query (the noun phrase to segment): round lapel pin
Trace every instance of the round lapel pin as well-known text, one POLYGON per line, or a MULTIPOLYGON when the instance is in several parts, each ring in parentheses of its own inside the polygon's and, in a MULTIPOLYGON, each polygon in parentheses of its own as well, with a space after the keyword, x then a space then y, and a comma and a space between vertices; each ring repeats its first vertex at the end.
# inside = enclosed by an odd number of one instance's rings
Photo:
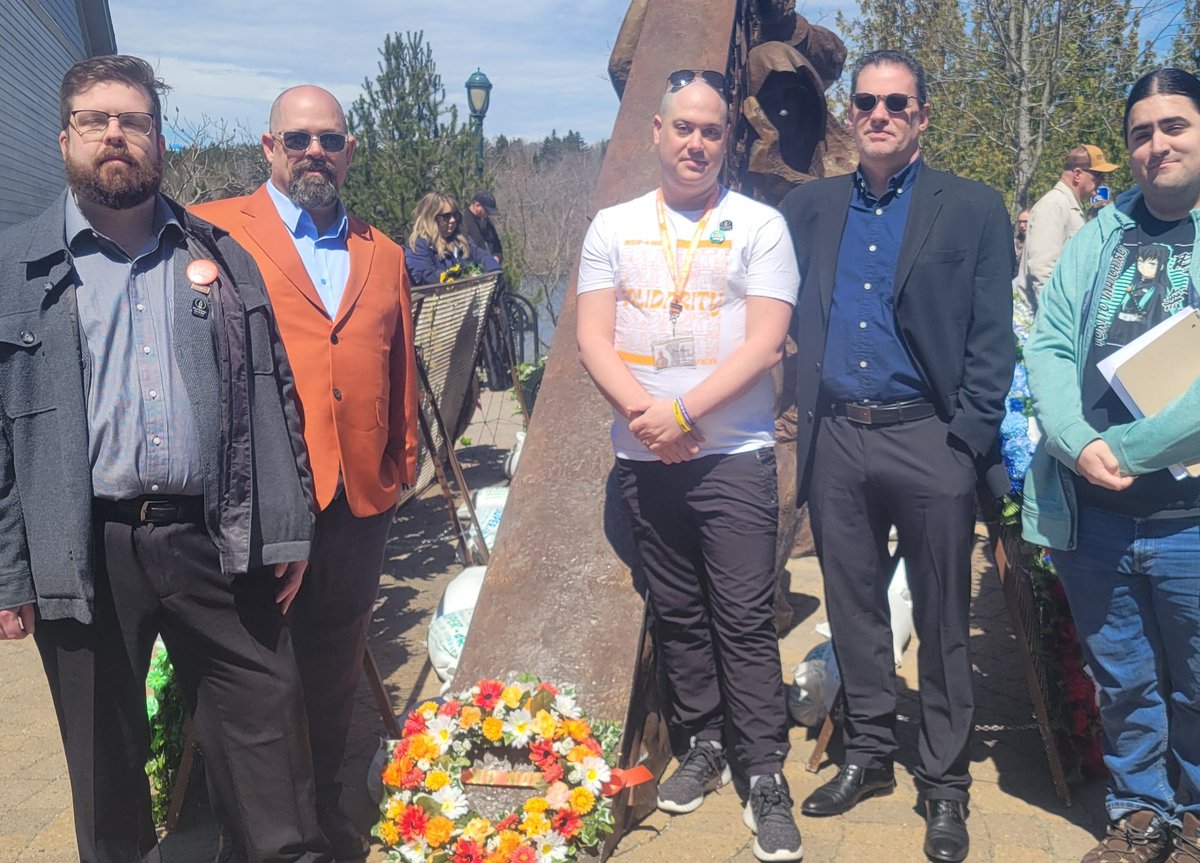
POLYGON ((193 290, 206 295, 210 292, 211 286, 217 279, 219 275, 219 270, 215 262, 209 259, 197 259, 189 263, 184 274, 190 282, 193 290))

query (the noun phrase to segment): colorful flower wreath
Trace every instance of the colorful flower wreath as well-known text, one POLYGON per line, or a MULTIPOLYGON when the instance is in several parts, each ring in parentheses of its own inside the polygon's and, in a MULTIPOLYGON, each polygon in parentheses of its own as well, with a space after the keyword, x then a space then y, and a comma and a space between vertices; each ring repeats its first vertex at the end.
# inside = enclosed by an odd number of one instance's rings
POLYGON ((575 860, 580 850, 595 847, 614 827, 608 796, 627 784, 623 772, 610 767, 609 760, 621 732, 614 722, 594 731, 577 704, 572 689, 522 676, 512 683, 486 679, 443 703, 427 702, 408 715, 401 740, 395 742, 382 776, 385 791, 380 819, 373 832, 387 846, 388 860, 409 863, 560 863, 575 860), (487 784, 534 787, 538 793, 494 824, 471 810, 463 786, 465 780, 488 778, 487 784), (469 765, 484 752, 525 749, 536 772, 470 770, 469 765))

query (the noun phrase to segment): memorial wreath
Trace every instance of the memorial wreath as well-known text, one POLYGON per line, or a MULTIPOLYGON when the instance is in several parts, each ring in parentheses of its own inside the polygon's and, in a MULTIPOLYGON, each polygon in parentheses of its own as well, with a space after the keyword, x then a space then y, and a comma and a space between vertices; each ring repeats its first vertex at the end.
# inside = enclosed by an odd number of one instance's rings
POLYGON ((650 778, 645 768, 623 771, 610 767, 621 730, 616 723, 590 724, 577 703, 573 689, 523 675, 512 682, 486 679, 441 703, 427 701, 407 716, 400 741, 392 741, 382 776, 384 788, 380 819, 373 831, 388 849, 388 860, 409 863, 562 863, 576 859, 582 850, 596 847, 614 826, 610 797, 627 785, 650 778), (463 785, 485 785, 532 789, 532 796, 493 822, 473 810, 463 785), (503 759, 509 754, 537 769, 524 771, 503 759), (471 767, 481 759, 489 758, 501 768, 471 767))

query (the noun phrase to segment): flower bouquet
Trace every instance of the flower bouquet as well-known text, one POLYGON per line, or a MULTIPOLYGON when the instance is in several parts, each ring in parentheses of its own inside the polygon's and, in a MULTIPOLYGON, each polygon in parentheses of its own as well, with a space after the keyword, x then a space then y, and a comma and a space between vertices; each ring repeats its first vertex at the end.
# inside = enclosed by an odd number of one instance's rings
POLYGON ((386 846, 389 861, 409 863, 559 863, 576 860, 582 850, 595 848, 614 826, 609 797, 626 784, 624 773, 609 766, 621 731, 616 723, 603 723, 594 728, 583 715, 571 689, 523 675, 513 682, 486 679, 440 703, 427 701, 407 716, 401 740, 388 743, 392 750, 382 775, 385 792, 379 821, 373 832, 386 846), (532 789, 530 798, 493 821, 473 810, 463 786, 471 784, 532 789), (472 768, 483 758, 510 755, 530 765, 534 770, 472 768))

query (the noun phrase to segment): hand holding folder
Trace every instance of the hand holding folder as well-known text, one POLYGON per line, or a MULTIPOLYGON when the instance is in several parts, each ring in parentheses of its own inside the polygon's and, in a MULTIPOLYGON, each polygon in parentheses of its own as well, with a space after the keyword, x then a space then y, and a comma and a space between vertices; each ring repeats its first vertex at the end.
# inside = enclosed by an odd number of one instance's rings
MULTIPOLYGON (((1188 307, 1164 321, 1100 362, 1097 367, 1135 418, 1153 415, 1192 386, 1200 376, 1200 310, 1188 307)), ((1200 460, 1191 463, 1171 465, 1170 469, 1175 478, 1200 477, 1200 460)))

